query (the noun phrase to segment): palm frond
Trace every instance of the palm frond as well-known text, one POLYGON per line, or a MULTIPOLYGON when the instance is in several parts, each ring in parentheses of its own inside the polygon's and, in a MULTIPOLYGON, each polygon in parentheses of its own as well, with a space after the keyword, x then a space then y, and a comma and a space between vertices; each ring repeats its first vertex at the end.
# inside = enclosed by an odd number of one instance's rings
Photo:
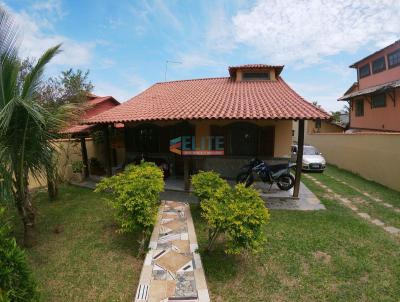
POLYGON ((6 56, 4 53, 0 58, 0 108, 4 107, 8 101, 9 101, 17 94, 18 86, 18 78, 20 63, 17 57, 11 56, 6 56))
POLYGON ((5 57, 16 57, 18 48, 17 46, 18 38, 18 33, 19 31, 13 20, 11 16, 6 10, 5 8, 0 5, 0 57, 4 58, 5 57))
POLYGON ((49 49, 41 56, 36 64, 30 72, 25 77, 22 89, 21 96, 23 98, 33 98, 37 96, 33 95, 37 92, 38 86, 44 71, 45 66, 49 63, 54 56, 61 52, 60 48, 61 44, 56 45, 56 46, 49 49))

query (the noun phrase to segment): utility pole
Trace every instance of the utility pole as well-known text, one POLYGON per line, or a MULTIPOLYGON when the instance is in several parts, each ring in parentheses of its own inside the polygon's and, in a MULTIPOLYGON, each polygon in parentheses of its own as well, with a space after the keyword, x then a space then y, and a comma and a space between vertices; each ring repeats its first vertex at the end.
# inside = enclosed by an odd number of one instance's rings
POLYGON ((169 63, 176 64, 182 64, 182 62, 174 61, 166 60, 165 67, 165 77, 164 81, 167 81, 167 75, 168 65, 169 63))

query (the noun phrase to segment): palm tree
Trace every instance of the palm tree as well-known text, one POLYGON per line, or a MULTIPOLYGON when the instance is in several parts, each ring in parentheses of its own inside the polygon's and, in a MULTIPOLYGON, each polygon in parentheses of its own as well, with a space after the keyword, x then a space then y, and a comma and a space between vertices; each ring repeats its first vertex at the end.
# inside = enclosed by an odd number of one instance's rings
POLYGON ((21 75, 21 61, 18 56, 18 31, 11 17, 5 9, 0 6, 0 169, 3 181, 0 181, 0 196, 11 195, 24 225, 24 244, 28 246, 32 244, 32 234, 35 221, 35 213, 29 188, 29 178, 34 177, 38 178, 45 175, 51 163, 55 149, 52 141, 57 135, 57 130, 64 126, 64 121, 61 114, 57 115, 52 114, 38 103, 38 90, 45 67, 56 54, 60 52, 60 45, 48 49, 35 63, 32 69, 25 74, 21 75))

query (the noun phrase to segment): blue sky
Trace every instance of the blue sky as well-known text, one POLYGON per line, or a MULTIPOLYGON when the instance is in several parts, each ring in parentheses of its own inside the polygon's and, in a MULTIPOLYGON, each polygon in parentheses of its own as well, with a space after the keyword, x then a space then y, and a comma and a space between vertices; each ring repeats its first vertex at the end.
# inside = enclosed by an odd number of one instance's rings
POLYGON ((400 38, 400 0, 323 0, 295 1, 291 0, 223 1, 161 1, 134 1, 116 0, 112 1, 44 0, 40 1, 20 0, 0 1, 12 13, 23 34, 20 52, 21 56, 37 57, 47 48, 62 42, 64 52, 56 58, 47 71, 50 76, 68 68, 90 69, 90 80, 95 84, 94 92, 100 95, 112 95, 120 101, 125 101, 156 82, 164 81, 166 60, 182 62, 168 65, 167 80, 228 76, 227 66, 252 63, 284 64, 283 78, 300 94, 310 101, 316 101, 327 110, 339 110, 344 105, 335 100, 356 80, 355 70, 348 68, 350 64, 378 49, 400 38))

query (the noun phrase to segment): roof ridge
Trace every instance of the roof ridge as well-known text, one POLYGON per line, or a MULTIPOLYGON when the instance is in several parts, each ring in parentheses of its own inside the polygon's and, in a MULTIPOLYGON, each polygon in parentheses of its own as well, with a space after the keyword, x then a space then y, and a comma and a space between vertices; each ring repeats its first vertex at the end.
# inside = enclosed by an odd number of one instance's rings
POLYGON ((157 82, 153 85, 162 84, 166 84, 170 83, 179 82, 196 81, 206 80, 221 79, 230 79, 230 77, 211 77, 205 78, 206 77, 202 78, 188 79, 179 80, 167 81, 161 82, 157 82))

